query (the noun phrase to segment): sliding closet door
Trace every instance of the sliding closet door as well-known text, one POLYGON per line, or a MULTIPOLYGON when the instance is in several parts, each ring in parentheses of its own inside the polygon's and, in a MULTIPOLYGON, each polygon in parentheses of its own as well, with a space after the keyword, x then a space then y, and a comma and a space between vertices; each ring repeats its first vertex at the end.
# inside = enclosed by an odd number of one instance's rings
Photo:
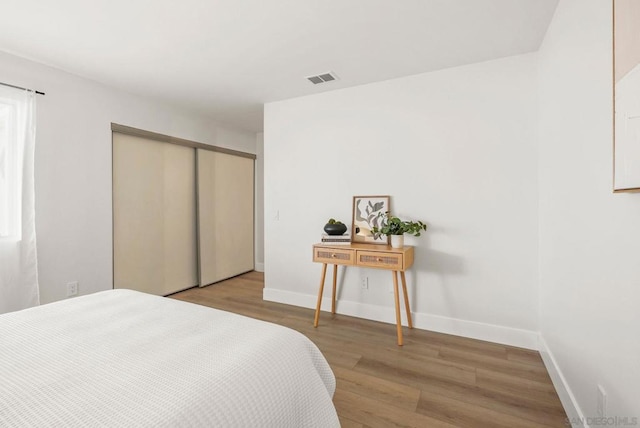
POLYGON ((200 286, 204 286, 254 269, 253 217, 254 209, 254 159, 199 149, 197 155, 199 256, 200 286))
POLYGON ((198 284, 197 271, 195 149, 113 132, 113 143, 114 288, 127 288, 159 295, 165 295, 191 287, 198 284))

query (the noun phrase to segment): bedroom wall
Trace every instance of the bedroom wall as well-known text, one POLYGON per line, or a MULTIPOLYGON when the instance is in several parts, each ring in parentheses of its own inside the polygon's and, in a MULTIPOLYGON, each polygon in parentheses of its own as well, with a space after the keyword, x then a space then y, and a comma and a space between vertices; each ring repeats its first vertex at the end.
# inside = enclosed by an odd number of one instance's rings
MULTIPOLYGON (((267 104, 265 108, 265 254, 266 274, 265 299, 314 308, 321 266, 311 262, 311 245, 319 241, 323 226, 331 216, 350 224, 353 195, 392 195, 391 210, 398 215, 426 221, 430 228, 421 238, 407 238, 407 244, 416 245, 414 266, 408 274, 409 291, 417 327, 533 348, 537 347, 537 241, 536 54, 529 54, 267 104)), ((338 312, 394 323, 391 273, 369 269, 341 268, 338 312), (360 277, 369 277, 369 290, 361 289, 360 277)))
POLYGON ((53 68, 0 52, 0 81, 44 91, 47 95, 38 97, 37 139, 35 172, 39 275, 41 302, 45 303, 66 298, 66 282, 79 281, 80 295, 112 288, 112 216, 111 193, 111 122, 117 123, 200 142, 255 153, 256 142, 255 134, 222 126, 208 118, 158 102, 124 93, 53 68))
MULTIPOLYGON (((599 0, 561 0, 539 54, 540 76, 540 171, 540 326, 543 354, 568 412, 574 417, 597 417, 597 384, 602 385, 607 395, 607 416, 634 417, 640 422, 640 404, 638 388, 640 384, 638 327, 640 322, 640 194, 612 194, 612 43, 611 2, 599 0)), ((591 419, 592 426, 600 426, 597 420, 591 419)))

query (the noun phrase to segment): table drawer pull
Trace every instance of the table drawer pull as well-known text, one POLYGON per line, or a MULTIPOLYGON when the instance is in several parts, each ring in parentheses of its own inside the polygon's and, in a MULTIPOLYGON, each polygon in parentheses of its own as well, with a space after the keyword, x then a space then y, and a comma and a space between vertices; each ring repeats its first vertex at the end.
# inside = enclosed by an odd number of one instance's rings
POLYGON ((335 253, 331 254, 332 259, 333 258, 336 258, 337 257, 335 253))
POLYGON ((379 262, 382 262, 384 260, 381 258, 377 258, 378 263, 379 262))

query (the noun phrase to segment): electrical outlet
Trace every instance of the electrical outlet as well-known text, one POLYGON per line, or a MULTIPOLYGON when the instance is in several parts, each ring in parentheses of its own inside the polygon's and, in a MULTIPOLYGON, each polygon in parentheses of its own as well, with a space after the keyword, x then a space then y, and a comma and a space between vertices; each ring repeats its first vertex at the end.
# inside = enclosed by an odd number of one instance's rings
POLYGON ((369 288, 369 284, 368 277, 362 277, 361 280, 361 288, 364 290, 368 290, 369 288))
POLYGON ((73 281, 75 282, 71 282, 67 283, 67 297, 77 296, 78 292, 79 285, 78 281, 73 281))
POLYGON ((597 385, 597 415, 600 417, 606 417, 606 400, 607 396, 606 393, 601 385, 597 385))

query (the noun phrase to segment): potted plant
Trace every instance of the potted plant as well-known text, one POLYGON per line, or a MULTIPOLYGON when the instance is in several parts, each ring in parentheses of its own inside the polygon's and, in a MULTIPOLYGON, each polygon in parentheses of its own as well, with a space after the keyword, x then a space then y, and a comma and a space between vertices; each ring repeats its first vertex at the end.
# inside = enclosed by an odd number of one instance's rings
POLYGON ((391 237, 391 246, 394 248, 402 248, 404 245, 404 234, 409 234, 415 236, 420 236, 422 231, 427 229, 426 224, 421 221, 412 221, 404 220, 392 215, 388 212, 378 214, 381 219, 380 227, 373 227, 372 232, 375 238, 377 238, 383 235, 391 237))

